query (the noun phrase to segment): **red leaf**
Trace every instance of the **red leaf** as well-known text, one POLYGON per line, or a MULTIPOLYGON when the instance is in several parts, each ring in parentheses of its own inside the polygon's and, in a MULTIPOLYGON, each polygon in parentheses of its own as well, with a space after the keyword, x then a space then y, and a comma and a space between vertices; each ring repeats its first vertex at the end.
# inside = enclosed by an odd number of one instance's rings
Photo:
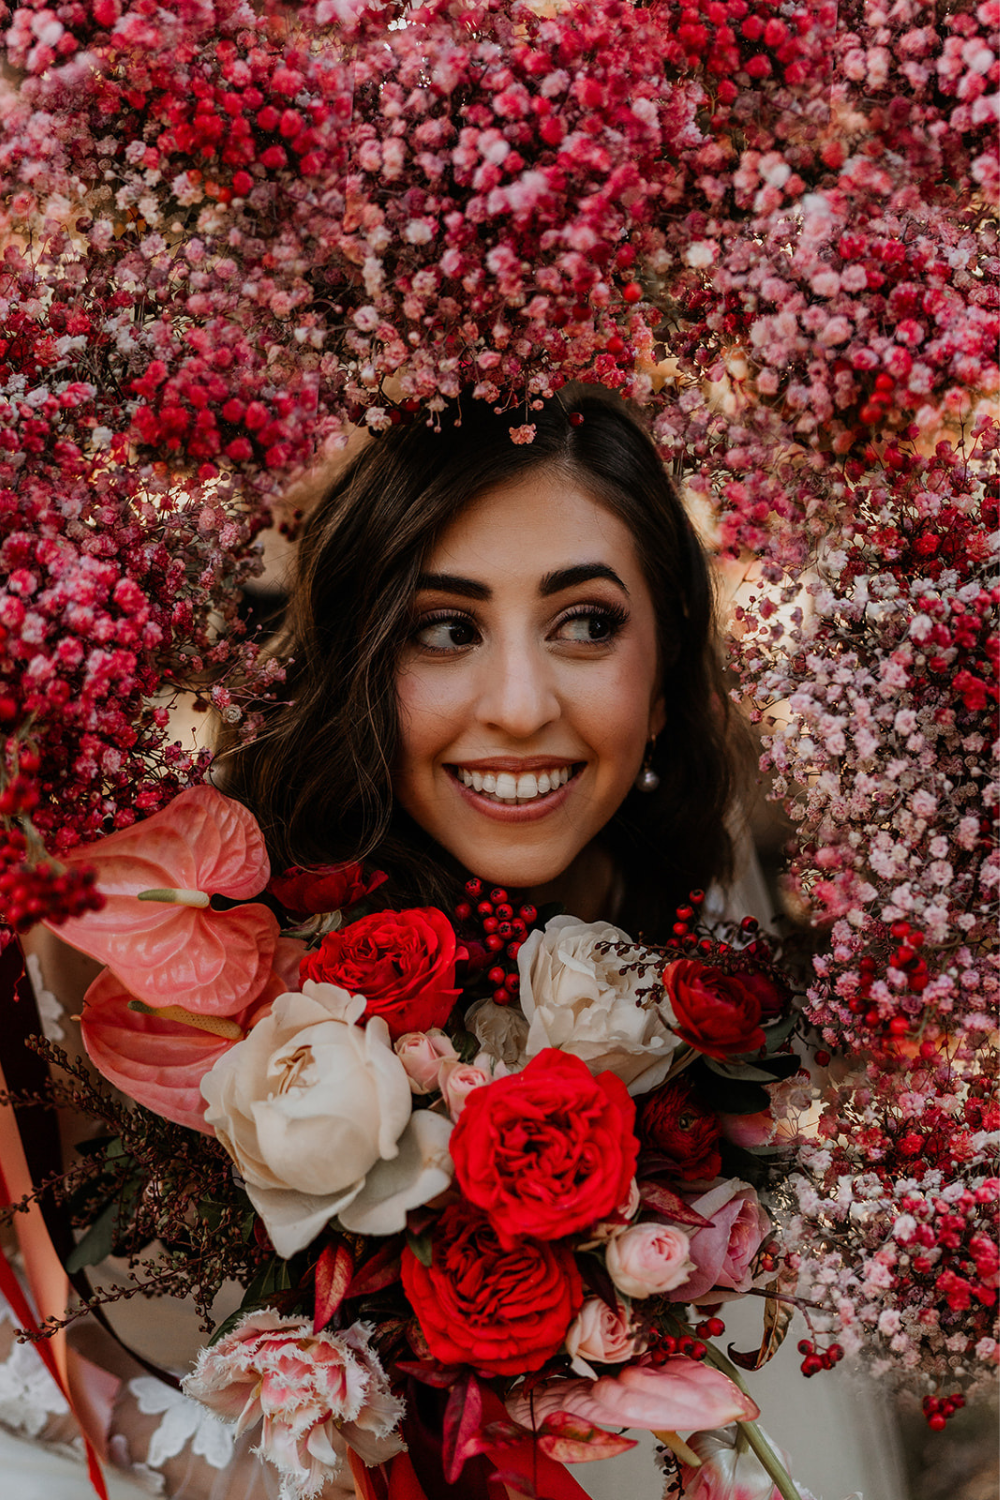
POLYGON ((368 1260, 356 1271, 345 1294, 346 1297, 355 1298, 376 1293, 400 1279, 401 1251, 400 1242, 396 1237, 389 1240, 368 1260))
POLYGON ((673 1191, 657 1183, 646 1181, 640 1184, 640 1195, 644 1204, 676 1222, 700 1228, 710 1227, 714 1221, 707 1219, 697 1212, 673 1191))
POLYGON ((585 1462, 614 1456, 636 1446, 636 1440, 609 1432, 569 1412, 559 1411, 549 1415, 539 1427, 537 1440, 540 1451, 557 1462, 585 1462))
POLYGON ((444 1416, 442 1453, 445 1477, 449 1484, 456 1483, 467 1458, 474 1456, 480 1451, 479 1444, 483 1405, 482 1390, 478 1381, 470 1371, 460 1376, 449 1397, 444 1416))
POLYGON ((315 1282, 314 1333, 318 1334, 331 1320, 343 1301, 351 1281, 354 1265, 352 1255, 344 1243, 327 1245, 322 1252, 316 1267, 315 1282))

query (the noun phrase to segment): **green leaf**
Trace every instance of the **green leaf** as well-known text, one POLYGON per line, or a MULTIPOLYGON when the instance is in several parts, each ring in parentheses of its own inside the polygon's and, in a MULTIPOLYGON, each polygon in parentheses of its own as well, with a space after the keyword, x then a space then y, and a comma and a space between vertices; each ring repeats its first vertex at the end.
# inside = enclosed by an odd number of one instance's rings
POLYGON ((407 1229, 406 1240, 408 1246, 421 1265, 428 1269, 432 1263, 432 1240, 429 1234, 416 1235, 407 1229))
POLYGON ((96 1265, 108 1257, 115 1241, 118 1218, 118 1204, 117 1200, 107 1206, 86 1232, 66 1259, 65 1266, 68 1273, 73 1274, 90 1265, 96 1265))
POLYGON ((792 1033, 799 1018, 798 1012, 794 1010, 787 1018, 764 1028, 768 1053, 773 1053, 792 1033))
POLYGON ((706 1059, 706 1065, 709 1070, 724 1079, 768 1083, 774 1081, 775 1075, 756 1065, 737 1062, 725 1062, 715 1059, 706 1059))
POLYGON ((103 1210, 70 1253, 65 1262, 66 1269, 71 1275, 89 1265, 96 1265, 110 1255, 130 1223, 132 1206, 142 1190, 145 1178, 133 1177, 126 1182, 121 1191, 103 1210))

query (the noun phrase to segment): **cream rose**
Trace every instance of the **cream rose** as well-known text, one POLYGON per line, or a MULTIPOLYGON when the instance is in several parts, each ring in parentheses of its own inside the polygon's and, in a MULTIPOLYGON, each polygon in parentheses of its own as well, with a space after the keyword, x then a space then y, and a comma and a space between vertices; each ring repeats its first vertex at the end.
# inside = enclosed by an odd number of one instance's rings
POLYGON ((607 1271, 616 1287, 626 1295, 635 1298, 644 1298, 683 1286, 696 1268, 691 1256, 688 1236, 681 1230, 655 1223, 641 1223, 630 1227, 609 1242, 606 1254, 607 1271))
POLYGON ((560 915, 529 935, 518 953, 521 1006, 530 1026, 524 1051, 527 1059, 551 1046, 579 1056, 595 1074, 607 1069, 619 1076, 633 1096, 644 1093, 661 1083, 668 1074, 677 1042, 653 1006, 646 1007, 637 992, 652 982, 634 973, 621 974, 620 969, 627 960, 614 953, 597 952, 598 944, 631 944, 628 935, 607 923, 584 923, 573 917, 560 915))
POLYGON ((279 995, 270 1013, 206 1073, 200 1086, 209 1106, 205 1118, 235 1162, 279 1255, 286 1258, 307 1246, 329 1219, 354 1207, 350 1226, 360 1233, 388 1233, 404 1227, 406 1210, 427 1201, 448 1186, 448 1122, 423 1110, 411 1118, 411 1091, 406 1071, 393 1050, 384 1020, 374 1016, 363 1029, 356 1024, 365 1009, 365 999, 332 985, 306 981, 303 993, 279 995))

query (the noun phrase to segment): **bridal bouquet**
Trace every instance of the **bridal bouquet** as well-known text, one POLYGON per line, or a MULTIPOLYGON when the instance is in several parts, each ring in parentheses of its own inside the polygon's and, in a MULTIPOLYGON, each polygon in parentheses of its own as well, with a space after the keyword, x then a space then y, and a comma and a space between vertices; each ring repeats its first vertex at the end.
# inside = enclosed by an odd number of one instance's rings
MULTIPOLYGON (((138 1109, 95 1103, 119 1129, 86 1152, 73 1201, 86 1234, 76 1248, 77 1267, 115 1248, 133 1259, 159 1237, 166 1259, 148 1289, 196 1292, 205 1308, 227 1275, 244 1282, 244 1304, 215 1331, 184 1388, 242 1431, 263 1420, 259 1451, 279 1469, 286 1500, 315 1495, 342 1464, 345 1443, 362 1494, 436 1494, 442 1484, 507 1482, 524 1494, 556 1500, 581 1494, 562 1464, 611 1456, 635 1444, 611 1428, 653 1429, 666 1447, 666 1463, 691 1476, 702 1460, 676 1432, 738 1425, 740 1450, 753 1449, 786 1497, 797 1493, 754 1420, 760 1414, 736 1367, 755 1368, 781 1343, 792 1299, 765 1192, 788 1156, 789 1118, 802 1100, 790 991, 750 918, 725 942, 698 923, 699 892, 680 910, 667 948, 644 948, 610 925, 544 915, 473 879, 456 911, 373 909, 382 876, 353 867, 271 874, 259 828, 247 810, 208 785, 184 791, 164 810, 85 849, 104 906, 64 920, 60 935, 107 966, 85 995, 81 1027, 91 1061, 138 1109), (721 1353, 720 1304, 749 1291, 767 1297, 761 1351, 721 1353)), ((828 1368, 840 1355, 836 1345, 810 1358, 828 1368)))

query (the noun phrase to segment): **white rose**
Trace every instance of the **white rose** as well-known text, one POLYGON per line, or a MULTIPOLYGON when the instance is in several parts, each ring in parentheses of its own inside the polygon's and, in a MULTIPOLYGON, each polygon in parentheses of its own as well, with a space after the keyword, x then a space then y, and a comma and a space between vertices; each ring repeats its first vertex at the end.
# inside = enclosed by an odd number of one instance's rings
POLYGON ((651 977, 619 972, 630 958, 596 951, 598 944, 631 944, 629 936, 607 923, 584 923, 571 916, 558 916, 530 934, 519 950, 520 1000, 529 1028, 525 1051, 528 1058, 551 1046, 579 1056, 595 1074, 608 1069, 625 1083, 631 1096, 641 1094, 661 1084, 669 1070, 678 1039, 669 1031, 654 1006, 646 1006, 637 991, 653 984, 651 977))
POLYGON ((412 1096, 406 1070, 394 1052, 384 1020, 373 1016, 364 1029, 356 1024, 367 1002, 334 985, 305 981, 304 993, 279 995, 269 1013, 203 1076, 201 1087, 209 1106, 205 1119, 234 1160, 279 1255, 286 1258, 307 1246, 329 1219, 352 1208, 351 1227, 362 1233, 389 1233, 404 1227, 406 1210, 433 1198, 451 1182, 447 1144, 451 1123, 424 1110, 411 1117, 412 1096))

